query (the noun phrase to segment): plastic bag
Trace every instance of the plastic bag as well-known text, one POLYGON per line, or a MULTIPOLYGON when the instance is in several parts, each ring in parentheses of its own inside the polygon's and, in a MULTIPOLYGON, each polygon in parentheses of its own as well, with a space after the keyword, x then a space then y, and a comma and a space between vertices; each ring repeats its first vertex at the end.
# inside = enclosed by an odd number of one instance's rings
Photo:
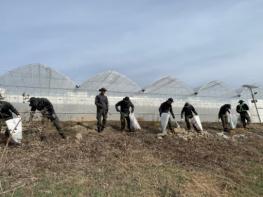
POLYGON ((130 113, 129 115, 131 128, 137 130, 141 130, 141 127, 138 122, 134 114, 135 113, 130 113))
POLYGON ((6 122, 7 128, 8 126, 9 133, 11 137, 11 141, 12 139, 15 143, 19 143, 20 144, 22 140, 22 123, 21 118, 12 118, 14 119, 7 120, 6 122))
POLYGON ((192 116, 194 117, 190 119, 190 121, 195 129, 198 131, 203 131, 203 129, 200 118, 197 114, 197 116, 192 116))
POLYGON ((235 129, 237 127, 238 119, 236 115, 229 113, 227 113, 227 117, 228 121, 229 124, 231 129, 235 129))
POLYGON ((170 116, 170 114, 168 113, 162 113, 160 118, 161 126, 162 133, 167 134, 167 131, 166 130, 170 116))

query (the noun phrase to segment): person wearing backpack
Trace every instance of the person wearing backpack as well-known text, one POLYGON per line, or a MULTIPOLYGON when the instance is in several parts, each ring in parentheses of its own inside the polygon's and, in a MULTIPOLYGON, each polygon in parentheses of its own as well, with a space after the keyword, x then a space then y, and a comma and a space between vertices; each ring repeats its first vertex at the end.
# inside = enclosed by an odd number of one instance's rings
POLYGON ((237 105, 236 109, 237 113, 239 113, 241 118, 241 122, 242 122, 244 128, 246 128, 247 125, 251 123, 251 119, 249 113, 249 108, 247 104, 242 100, 239 101, 239 105, 237 105))

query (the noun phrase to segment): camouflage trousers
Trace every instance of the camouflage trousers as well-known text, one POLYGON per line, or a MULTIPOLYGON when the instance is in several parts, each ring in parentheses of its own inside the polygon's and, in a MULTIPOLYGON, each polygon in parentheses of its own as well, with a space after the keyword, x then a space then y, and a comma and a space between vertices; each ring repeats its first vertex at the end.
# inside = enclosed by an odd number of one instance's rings
POLYGON ((225 114, 220 117, 221 119, 223 128, 225 132, 229 131, 229 127, 228 118, 226 114, 225 114))
POLYGON ((126 126, 126 122, 127 122, 127 126, 129 130, 131 130, 130 121, 129 113, 127 113, 121 112, 120 118, 121 124, 121 130, 124 130, 126 126))
POLYGON ((5 133, 7 128, 5 121, 6 120, 0 119, 0 133, 5 133), (2 131, 2 129, 3 129, 3 130, 2 131))
POLYGON ((97 126, 98 132, 104 131, 102 130, 105 128, 107 121, 107 111, 103 110, 97 110, 97 118, 96 116, 97 120, 97 126))
POLYGON ((9 131, 7 126, 5 122, 7 120, 5 119, 0 119, 0 134, 3 134, 7 137, 9 137, 9 131))
POLYGON ((43 126, 43 130, 44 129, 47 127, 45 126, 49 120, 51 121, 57 130, 60 135, 64 135, 64 132, 61 126, 59 119, 55 113, 53 113, 55 112, 51 113, 48 111, 44 109, 44 110, 41 111, 42 117, 41 122, 43 126))

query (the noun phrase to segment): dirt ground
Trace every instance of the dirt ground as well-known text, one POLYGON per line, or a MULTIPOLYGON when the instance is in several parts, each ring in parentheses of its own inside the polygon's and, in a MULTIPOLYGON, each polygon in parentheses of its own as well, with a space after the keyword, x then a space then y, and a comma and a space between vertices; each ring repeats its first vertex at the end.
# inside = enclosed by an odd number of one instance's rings
POLYGON ((251 124, 247 130, 241 129, 232 130, 230 134, 222 135, 220 123, 204 123, 205 132, 201 134, 193 132, 186 132, 180 129, 162 139, 156 138, 159 131, 159 123, 153 122, 141 122, 143 129, 133 133, 121 132, 119 128, 119 122, 109 122, 107 127, 103 133, 96 133, 94 122, 64 122, 63 126, 68 139, 62 140, 52 126, 48 123, 44 132, 40 133, 41 127, 40 123, 24 124, 23 142, 21 146, 10 146, 5 150, 4 136, 1 136, 2 142, 0 146, 0 196, 145 196, 149 197, 162 196, 263 196, 263 125, 257 124, 251 124))

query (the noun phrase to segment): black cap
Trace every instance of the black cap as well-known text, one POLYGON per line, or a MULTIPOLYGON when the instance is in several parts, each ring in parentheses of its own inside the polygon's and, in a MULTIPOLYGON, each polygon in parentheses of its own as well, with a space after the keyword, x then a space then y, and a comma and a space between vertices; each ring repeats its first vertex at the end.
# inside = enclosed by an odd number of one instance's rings
POLYGON ((131 99, 129 97, 125 97, 123 100, 127 101, 131 99))
POLYGON ((31 97, 28 101, 29 102, 31 102, 35 100, 36 98, 35 97, 31 97))
POLYGON ((173 98, 169 98, 168 101, 173 102, 174 102, 173 98))
POLYGON ((104 88, 99 89, 100 92, 106 92, 107 90, 107 89, 103 87, 104 88))
POLYGON ((225 106, 229 108, 231 108, 231 104, 226 104, 225 106))
POLYGON ((239 100, 238 104, 239 103, 244 103, 244 101, 243 100, 239 100))

